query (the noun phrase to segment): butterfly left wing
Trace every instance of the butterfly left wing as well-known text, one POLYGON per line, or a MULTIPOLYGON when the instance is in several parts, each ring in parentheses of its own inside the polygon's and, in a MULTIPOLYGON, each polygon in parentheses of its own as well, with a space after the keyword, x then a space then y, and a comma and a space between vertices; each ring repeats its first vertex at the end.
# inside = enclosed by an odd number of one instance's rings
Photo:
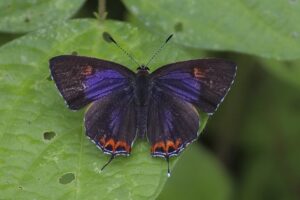
POLYGON ((124 91, 115 92, 100 99, 94 102, 88 109, 85 115, 84 122, 85 120, 85 127, 87 136, 105 153, 113 155, 129 155, 131 151, 131 147, 136 136, 136 117, 134 101, 134 97, 133 93, 129 91, 123 90, 124 91))
POLYGON ((233 62, 220 59, 197 59, 199 60, 194 60, 179 62, 163 66, 150 74, 153 85, 158 88, 171 95, 175 95, 179 98, 196 106, 206 113, 210 114, 214 113, 218 106, 223 100, 233 82, 236 71, 236 66, 233 62))
POLYGON ((133 90, 131 83, 134 78, 135 74, 125 67, 119 64, 99 59, 81 56, 67 55, 59 56, 50 59, 50 69, 52 77, 55 82, 57 87, 70 109, 77 110, 94 101, 104 97, 114 92, 118 92, 124 90, 133 90))

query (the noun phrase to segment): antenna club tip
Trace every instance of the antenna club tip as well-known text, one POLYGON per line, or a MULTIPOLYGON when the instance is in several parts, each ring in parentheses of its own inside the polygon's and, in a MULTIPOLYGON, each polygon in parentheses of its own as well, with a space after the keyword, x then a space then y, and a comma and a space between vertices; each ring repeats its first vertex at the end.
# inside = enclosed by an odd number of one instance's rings
POLYGON ((168 179, 171 175, 171 173, 169 171, 167 174, 168 179))
POLYGON ((108 42, 112 42, 116 44, 118 44, 116 42, 111 35, 107 32, 103 32, 102 37, 103 35, 104 40, 108 42))

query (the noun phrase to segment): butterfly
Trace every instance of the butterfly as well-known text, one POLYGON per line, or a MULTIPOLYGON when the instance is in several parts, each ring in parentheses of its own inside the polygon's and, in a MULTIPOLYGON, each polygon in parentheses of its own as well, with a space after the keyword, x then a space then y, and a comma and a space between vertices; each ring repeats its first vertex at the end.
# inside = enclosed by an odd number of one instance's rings
MULTIPOLYGON (((165 158, 168 163, 168 175, 170 175, 169 158, 178 155, 185 147, 196 139, 201 120, 198 111, 200 110, 210 115, 214 113, 232 85, 236 72, 236 64, 230 61, 215 58, 191 60, 164 65, 150 74, 147 64, 139 66, 136 73, 124 66, 110 61, 95 58, 73 55, 61 55, 50 59, 50 69, 52 77, 59 91, 70 109, 77 110, 89 105, 84 117, 84 124, 87 136, 105 153, 111 155, 110 160, 104 165, 102 169, 117 156, 122 155, 129 156, 136 137, 147 138, 151 146, 150 151, 152 156, 165 158)), ((112 37, 108 36, 111 41, 118 45, 112 37)), ((166 44, 172 36, 165 41, 166 44)))

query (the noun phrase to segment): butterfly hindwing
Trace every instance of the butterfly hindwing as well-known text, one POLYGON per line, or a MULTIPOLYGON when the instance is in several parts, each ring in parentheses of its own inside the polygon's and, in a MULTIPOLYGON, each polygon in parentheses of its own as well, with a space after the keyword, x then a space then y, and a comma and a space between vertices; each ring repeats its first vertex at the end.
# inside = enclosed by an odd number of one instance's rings
POLYGON ((135 108, 133 100, 133 90, 124 90, 119 92, 108 95, 94 102, 88 109, 85 116, 85 123, 86 133, 89 138, 93 141, 106 153, 116 155, 130 155, 131 147, 136 136, 136 117, 135 108))
POLYGON ((62 56, 58 56, 50 59, 50 69, 52 77, 54 80, 58 89, 62 95, 70 109, 76 110, 81 108, 90 103, 114 92, 118 92, 122 90, 128 90, 132 87, 131 82, 134 78, 135 74, 130 70, 119 64, 108 61, 88 57, 69 55, 64 55, 62 56))
POLYGON ((234 79, 236 71, 236 66, 233 62, 220 59, 200 59, 196 60, 193 60, 169 64, 162 67, 153 72, 150 76, 154 86, 171 95, 174 95, 185 101, 192 103, 206 113, 212 114, 217 108, 227 93, 234 79))
POLYGON ((185 146, 197 138, 197 133, 199 126, 199 114, 194 105, 175 96, 170 95, 159 88, 154 87, 152 90, 149 106, 147 128, 147 137, 151 145, 151 153, 153 156, 166 157, 170 157, 174 155, 178 155, 185 146))

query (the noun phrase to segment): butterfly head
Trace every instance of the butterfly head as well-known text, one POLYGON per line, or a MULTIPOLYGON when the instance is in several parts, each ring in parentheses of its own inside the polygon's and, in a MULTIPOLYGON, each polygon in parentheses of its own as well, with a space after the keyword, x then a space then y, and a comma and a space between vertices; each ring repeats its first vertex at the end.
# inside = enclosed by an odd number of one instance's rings
POLYGON ((142 65, 138 67, 137 70, 138 72, 142 71, 140 72, 149 72, 149 68, 147 66, 143 65, 142 65))

